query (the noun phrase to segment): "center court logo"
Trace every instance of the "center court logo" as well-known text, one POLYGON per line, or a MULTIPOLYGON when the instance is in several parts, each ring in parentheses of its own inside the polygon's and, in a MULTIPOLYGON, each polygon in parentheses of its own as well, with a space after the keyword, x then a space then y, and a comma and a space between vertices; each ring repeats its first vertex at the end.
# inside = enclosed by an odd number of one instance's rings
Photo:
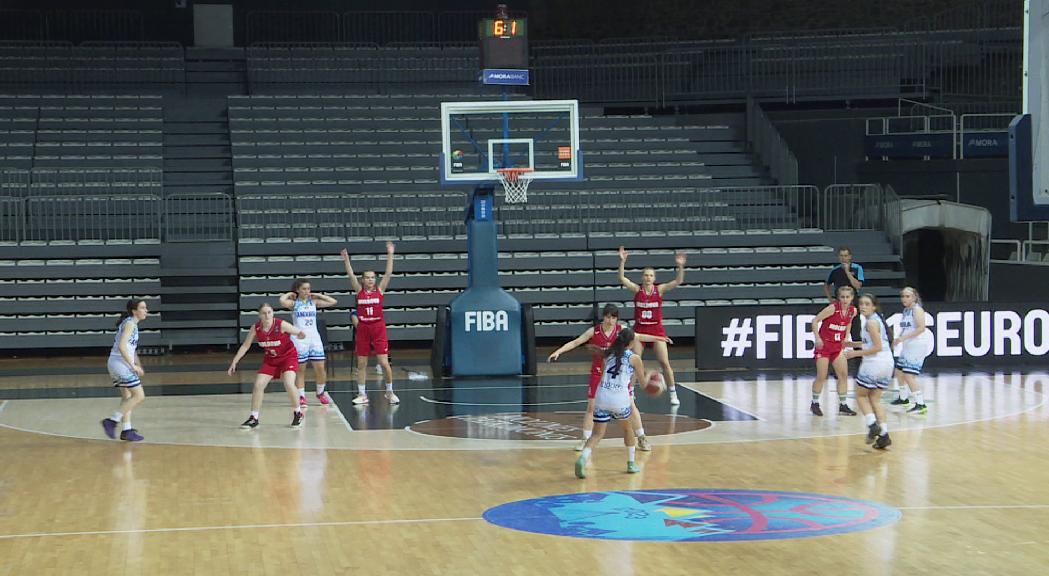
POLYGON ((899 510, 878 503, 829 495, 757 490, 709 489, 650 490, 578 493, 558 495, 509 503, 489 509, 483 515, 486 521, 506 528, 544 534, 585 538, 616 540, 690 542, 743 541, 798 538, 840 534, 876 528, 896 522, 901 516, 899 510))

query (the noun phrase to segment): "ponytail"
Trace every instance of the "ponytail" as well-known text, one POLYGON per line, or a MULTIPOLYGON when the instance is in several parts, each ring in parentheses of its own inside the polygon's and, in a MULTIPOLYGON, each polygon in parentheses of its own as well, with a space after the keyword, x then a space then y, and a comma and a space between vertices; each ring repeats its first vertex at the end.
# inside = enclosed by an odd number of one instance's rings
POLYGON ((606 359, 611 356, 615 356, 615 362, 613 367, 607 371, 613 378, 618 377, 622 370, 622 361, 625 350, 630 346, 634 339, 635 335, 633 330, 629 328, 622 328, 618 335, 609 348, 605 350, 604 355, 606 359))

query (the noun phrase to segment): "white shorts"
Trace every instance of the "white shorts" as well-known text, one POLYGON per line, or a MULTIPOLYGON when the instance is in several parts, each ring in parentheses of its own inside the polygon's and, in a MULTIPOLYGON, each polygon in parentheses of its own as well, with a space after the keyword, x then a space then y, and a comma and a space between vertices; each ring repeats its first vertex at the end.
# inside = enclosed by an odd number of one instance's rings
POLYGON ((856 378, 856 383, 864 388, 873 389, 886 389, 892 380, 895 366, 891 360, 870 360, 864 359, 859 368, 856 378))
POLYGON ((926 344, 919 339, 906 341, 900 347, 896 355, 896 365, 902 372, 915 375, 921 374, 925 358, 927 357, 927 349, 926 344))
POLYGON ((301 340, 293 337, 292 340, 296 348, 300 365, 308 361, 322 361, 326 359, 324 348, 323 344, 319 335, 313 334, 307 334, 306 338, 301 340))
POLYGON ((593 421, 599 423, 606 423, 614 419, 619 420, 626 420, 631 416, 632 410, 632 406, 628 405, 626 407, 615 409, 599 408, 595 407, 593 418, 593 421))
POLYGON ((107 363, 108 371, 115 387, 122 387, 131 388, 141 385, 140 379, 131 366, 126 363, 122 357, 118 357, 110 356, 107 363))

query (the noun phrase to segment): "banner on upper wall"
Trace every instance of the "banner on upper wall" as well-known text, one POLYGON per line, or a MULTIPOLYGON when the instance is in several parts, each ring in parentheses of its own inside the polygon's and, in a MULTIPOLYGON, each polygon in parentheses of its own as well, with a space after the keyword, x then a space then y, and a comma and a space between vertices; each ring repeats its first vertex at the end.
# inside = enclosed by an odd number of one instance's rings
POLYGON ((872 158, 882 157, 893 158, 952 158, 953 154, 954 138, 954 133, 920 133, 918 134, 901 134, 867 135, 865 139, 865 155, 872 158))
POLYGON ((967 132, 962 135, 962 146, 964 158, 990 157, 1007 157, 1009 154, 1009 135, 1006 130, 1005 132, 967 132))
MULTIPOLYGON (((1045 303, 923 303, 931 350, 925 364, 926 368, 1003 364, 1049 364, 1049 304, 1045 303)), ((696 307, 696 364, 698 369, 749 368, 784 369, 810 367, 813 363, 815 343, 810 330, 811 321, 823 307, 817 304, 793 307, 779 306, 696 307)), ((882 314, 891 329, 895 329, 901 317, 899 303, 882 305, 882 314)))

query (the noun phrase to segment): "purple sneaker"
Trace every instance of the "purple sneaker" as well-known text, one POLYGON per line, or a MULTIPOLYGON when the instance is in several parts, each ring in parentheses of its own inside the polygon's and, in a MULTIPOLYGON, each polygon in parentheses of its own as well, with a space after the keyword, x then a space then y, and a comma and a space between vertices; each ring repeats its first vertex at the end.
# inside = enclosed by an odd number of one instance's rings
POLYGON ((120 435, 120 439, 125 441, 134 442, 145 440, 143 436, 139 434, 137 430, 132 428, 132 429, 122 431, 120 435))
POLYGON ((101 423, 106 435, 111 439, 116 439, 116 432, 118 423, 108 418, 101 420, 101 423))

